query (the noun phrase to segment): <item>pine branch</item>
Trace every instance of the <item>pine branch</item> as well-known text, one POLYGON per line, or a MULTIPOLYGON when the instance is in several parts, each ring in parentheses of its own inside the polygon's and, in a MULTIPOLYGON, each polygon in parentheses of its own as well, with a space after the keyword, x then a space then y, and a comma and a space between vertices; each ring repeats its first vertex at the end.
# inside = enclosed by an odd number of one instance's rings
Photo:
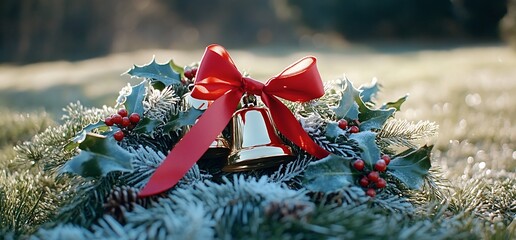
POLYGON ((92 232, 85 228, 71 224, 60 224, 53 228, 50 229, 40 228, 37 233, 33 235, 30 239, 38 240, 57 239, 64 239, 85 240, 94 239, 95 237, 92 232))
MULTIPOLYGON (((155 171, 159 167, 166 156, 162 152, 156 151, 149 147, 144 147, 140 145, 138 148, 129 147, 129 151, 136 156, 132 159, 133 171, 122 175, 122 178, 126 181, 128 185, 135 187, 139 189, 143 188, 147 183, 151 176, 155 171)), ((196 182, 202 181, 211 177, 210 175, 201 173, 198 165, 194 165, 180 181, 179 184, 192 184, 196 182)))
POLYGON ((120 182, 119 178, 119 174, 109 174, 109 176, 98 179, 87 180, 77 177, 68 180, 70 185, 74 187, 68 191, 61 194, 65 196, 68 196, 62 204, 64 204, 57 215, 54 220, 54 224, 65 223, 70 223, 77 224, 81 226, 89 227, 93 223, 101 216, 103 216, 102 205, 112 188, 120 182))
POLYGON ((179 104, 180 99, 172 86, 167 87, 162 90, 155 89, 151 85, 147 91, 146 99, 143 101, 144 111, 144 115, 152 119, 161 121, 165 122, 167 117, 172 113, 176 114, 179 109, 179 104))
POLYGON ((241 175, 234 175, 232 182, 225 177, 222 184, 218 184, 211 182, 204 182, 195 184, 189 188, 179 188, 170 196, 177 204, 186 205, 194 203, 202 203, 206 209, 214 219, 216 223, 215 229, 217 234, 220 238, 224 238, 232 236, 243 228, 251 230, 261 221, 263 214, 261 209, 263 205, 269 202, 296 201, 307 201, 304 191, 297 191, 291 190, 280 184, 269 182, 268 178, 264 177, 259 179, 253 178, 246 179, 241 175))
POLYGON ((372 206, 380 208, 385 210, 384 214, 391 215, 399 217, 401 221, 403 217, 408 216, 412 216, 415 214, 416 210, 412 203, 404 197, 399 196, 395 195, 391 195, 386 193, 381 193, 374 198, 372 202, 372 206))
POLYGON ((463 180, 459 178, 453 181, 452 197, 450 200, 450 210, 456 214, 462 212, 472 212, 477 216, 493 224, 501 224, 507 226, 513 222, 516 211, 516 191, 514 187, 516 183, 516 174, 506 172, 497 176, 493 174, 489 175, 484 171, 472 177, 471 179, 463 180))
POLYGON ((277 171, 276 171, 268 178, 272 182, 281 183, 285 183, 294 179, 304 172, 304 171, 308 165, 313 159, 313 157, 306 156, 302 156, 300 155, 297 159, 285 165, 285 164, 280 165, 277 171))
POLYGON ((69 141, 72 138, 87 125, 99 121, 114 112, 114 109, 105 106, 101 109, 95 108, 86 108, 78 102, 69 104, 64 110, 67 114, 62 117, 63 125, 50 127, 41 133, 36 135, 29 141, 23 143, 15 147, 17 157, 12 161, 16 164, 23 166, 31 166, 36 165, 41 166, 44 170, 48 170, 50 175, 54 175, 62 165, 76 154, 76 152, 63 150, 64 147, 69 141))
POLYGON ((342 86, 338 84, 340 81, 328 81, 324 83, 325 94, 321 98, 303 103, 284 101, 282 102, 296 115, 302 117, 307 117, 310 115, 315 114, 320 116, 325 119, 330 120, 335 120, 335 114, 332 107, 337 106, 341 98, 341 94, 342 86))
POLYGON ((127 219, 127 223, 122 225, 108 214, 99 221, 98 225, 94 225, 92 228, 95 238, 102 239, 214 239, 214 233, 213 227, 215 223, 205 210, 203 205, 198 205, 194 203, 183 206, 178 206, 169 199, 163 199, 148 210, 137 205, 132 212, 126 212, 127 219))
POLYGON ((340 156, 352 158, 358 158, 357 152, 358 154, 360 151, 357 145, 354 141, 349 141, 345 138, 338 138, 332 141, 327 138, 325 134, 326 128, 326 122, 319 116, 313 114, 305 118, 301 118, 300 122, 302 126, 311 138, 320 146, 326 150, 332 153, 336 154, 340 156))
POLYGON ((402 146, 412 148, 417 148, 417 145, 413 143, 413 141, 435 135, 437 133, 438 127, 434 122, 426 121, 420 121, 416 123, 405 120, 392 119, 387 121, 383 127, 378 133, 377 137, 382 145, 389 145, 402 146))
POLYGON ((397 214, 396 211, 386 215, 384 207, 371 207, 364 204, 359 205, 343 205, 339 207, 324 205, 319 205, 307 218, 295 219, 285 219, 278 223, 278 220, 274 218, 269 218, 258 227, 259 235, 251 235, 253 239, 325 239, 329 238, 336 239, 456 239, 474 239, 478 238, 479 230, 477 223, 474 219, 466 216, 448 219, 442 218, 430 218, 424 215, 416 216, 410 216, 397 214))
POLYGON ((0 231, 5 232, 11 232, 14 236, 18 236, 30 233, 35 230, 38 226, 46 222, 51 218, 59 203, 59 198, 56 190, 61 188, 51 179, 47 178, 41 173, 34 174, 29 171, 16 172, 11 174, 3 170, 0 174, 0 231))
POLYGON ((345 205, 358 205, 363 204, 369 201, 369 197, 365 195, 365 193, 363 189, 350 183, 350 184, 346 186, 342 186, 342 187, 339 191, 327 194, 320 192, 313 192, 309 193, 309 195, 315 203, 322 205, 342 206, 345 205))

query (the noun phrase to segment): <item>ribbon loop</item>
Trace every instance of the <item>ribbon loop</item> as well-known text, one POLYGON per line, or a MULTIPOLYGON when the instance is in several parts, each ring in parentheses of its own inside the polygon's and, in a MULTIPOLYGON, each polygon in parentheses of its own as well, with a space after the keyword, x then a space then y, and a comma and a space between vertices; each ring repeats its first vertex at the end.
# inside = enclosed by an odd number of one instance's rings
POLYGON ((317 145, 304 130, 290 111, 277 97, 292 101, 304 102, 321 97, 324 93, 323 85, 316 66, 316 59, 312 57, 306 57, 301 59, 288 67, 275 77, 271 78, 264 84, 251 78, 243 77, 236 67, 228 52, 220 45, 209 45, 205 52, 199 66, 194 87, 191 96, 195 98, 207 100, 215 100, 192 127, 188 133, 179 141, 157 169, 138 196, 143 197, 160 193, 174 186, 199 159, 219 133, 223 130, 230 120, 243 94, 247 93, 260 96, 265 105, 269 108, 274 122, 277 128, 284 136, 310 154, 318 158, 324 158, 330 153, 317 145))

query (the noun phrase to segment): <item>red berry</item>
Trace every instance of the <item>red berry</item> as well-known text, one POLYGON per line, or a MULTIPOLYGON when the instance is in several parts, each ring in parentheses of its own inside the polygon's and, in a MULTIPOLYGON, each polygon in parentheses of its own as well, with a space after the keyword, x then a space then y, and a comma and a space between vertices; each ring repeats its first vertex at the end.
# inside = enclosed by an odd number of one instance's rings
POLYGON ((386 162, 382 159, 381 159, 377 161, 374 166, 375 170, 379 171, 380 172, 384 172, 387 168, 387 166, 386 162))
POLYGON ((132 113, 129 117, 130 122, 134 124, 138 123, 140 120, 140 115, 137 113, 132 113))
POLYGON ((367 178, 368 176, 368 178, 371 182, 375 182, 376 183, 378 181, 379 177, 379 173, 376 171, 372 171, 368 174, 367 178))
POLYGON ((126 109, 119 109, 118 114, 122 117, 127 117, 128 115, 128 113, 126 109))
POLYGON ((386 182, 383 178, 379 178, 379 179, 376 183, 376 187, 379 188, 385 188, 387 183, 386 182))
POLYGON ((127 127, 131 125, 130 119, 127 117, 123 117, 122 120, 122 124, 121 122, 122 127, 127 127))
POLYGON ((115 114, 111 116, 112 120, 114 124, 121 124, 122 122, 122 118, 119 114, 115 114))
POLYGON ((112 118, 111 117, 107 117, 104 121, 107 126, 112 126, 114 124, 112 118))
POLYGON ((338 121, 338 124, 339 128, 343 129, 344 131, 348 126, 348 122, 344 119, 342 119, 338 121))
POLYGON ((192 71, 193 70, 189 69, 184 71, 184 75, 186 78, 191 80, 191 78, 192 80, 194 76, 192 71))
POLYGON ((115 140, 120 141, 122 141, 124 137, 124 135, 123 131, 120 130, 118 131, 115 133, 114 132, 114 136, 115 140))
POLYGON ((351 126, 349 130, 350 133, 358 133, 360 131, 358 127, 356 126, 351 126))
POLYGON ((195 77, 198 69, 196 68, 194 68, 190 71, 192 72, 192 76, 195 77))
POLYGON ((356 170, 361 171, 364 169, 365 164, 363 160, 359 159, 353 162, 353 166, 356 170))
POLYGON ((365 176, 363 177, 359 180, 359 182, 360 186, 365 187, 367 187, 369 185, 369 181, 367 177, 365 176))
POLYGON ((372 198, 374 198, 376 196, 376 192, 375 189, 371 188, 370 188, 366 191, 366 195, 367 195, 372 198))
POLYGON ((390 156, 389 156, 385 154, 381 157, 385 162, 387 166, 389 164, 391 160, 390 156))

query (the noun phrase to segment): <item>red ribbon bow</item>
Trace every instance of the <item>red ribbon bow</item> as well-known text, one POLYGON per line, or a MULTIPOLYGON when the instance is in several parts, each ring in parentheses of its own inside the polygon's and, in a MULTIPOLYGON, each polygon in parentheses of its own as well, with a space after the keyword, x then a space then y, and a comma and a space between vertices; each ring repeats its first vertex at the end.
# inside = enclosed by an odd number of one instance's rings
POLYGON ((244 93, 260 96, 265 105, 270 109, 271 116, 278 130, 287 138, 295 144, 317 158, 323 158, 330 154, 314 142, 310 138, 290 111, 277 97, 292 101, 299 101, 304 102, 321 97, 324 93, 323 85, 316 66, 316 59, 312 57, 306 57, 301 59, 288 67, 278 75, 270 79, 264 84, 250 78, 243 77, 234 64, 228 53, 221 45, 209 45, 206 50, 198 68, 195 85, 191 96, 198 99, 215 100, 189 131, 176 145, 157 169, 138 196, 143 197, 157 194, 167 190, 174 186, 200 158, 206 151, 217 135, 221 133, 232 117, 244 93))

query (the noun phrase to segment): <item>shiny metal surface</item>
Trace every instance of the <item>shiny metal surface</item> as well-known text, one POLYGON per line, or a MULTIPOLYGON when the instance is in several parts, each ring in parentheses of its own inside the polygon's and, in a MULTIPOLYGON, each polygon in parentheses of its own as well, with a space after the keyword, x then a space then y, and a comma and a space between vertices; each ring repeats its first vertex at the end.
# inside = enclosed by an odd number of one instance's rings
POLYGON ((232 129, 233 143, 227 164, 223 169, 223 171, 233 172, 251 170, 272 167, 284 162, 292 160, 295 158, 289 146, 285 145, 279 137, 269 114, 268 109, 260 107, 246 107, 236 112, 233 117, 232 122, 232 129))

